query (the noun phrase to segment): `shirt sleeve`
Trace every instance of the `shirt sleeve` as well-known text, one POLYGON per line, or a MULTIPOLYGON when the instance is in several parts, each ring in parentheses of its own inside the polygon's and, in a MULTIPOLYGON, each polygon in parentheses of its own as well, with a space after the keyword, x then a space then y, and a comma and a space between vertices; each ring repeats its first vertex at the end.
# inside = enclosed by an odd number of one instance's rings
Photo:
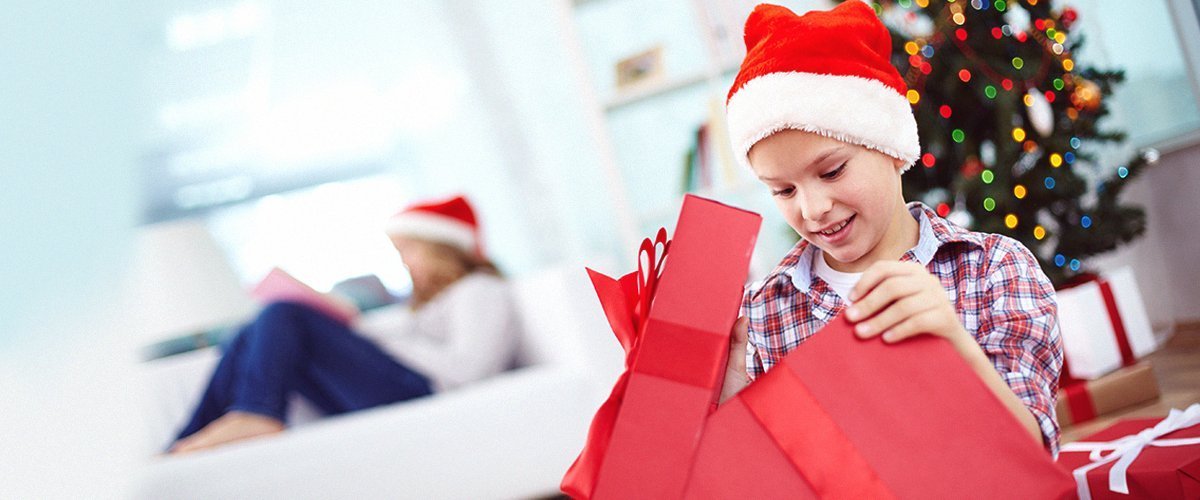
POLYGON ((365 312, 357 317, 353 325, 354 330, 363 336, 376 341, 381 341, 391 337, 405 334, 410 328, 412 321, 412 315, 406 304, 393 304, 365 312))
POLYGON ((1034 415, 1042 434, 1044 446, 1056 457, 1059 445, 1059 426, 1055 415, 1056 389, 1063 360, 1057 316, 1057 304, 1053 287, 1030 251, 1014 240, 1008 240, 1007 249, 996 252, 986 273, 985 301, 980 306, 988 308, 981 320, 977 338, 983 350, 1009 387, 1034 415))
POLYGON ((417 312, 411 327, 422 330, 393 340, 387 349, 402 361, 429 375, 445 389, 481 379, 507 369, 513 361, 519 339, 520 322, 506 283, 498 278, 477 276, 462 279, 471 281, 458 284, 417 312))

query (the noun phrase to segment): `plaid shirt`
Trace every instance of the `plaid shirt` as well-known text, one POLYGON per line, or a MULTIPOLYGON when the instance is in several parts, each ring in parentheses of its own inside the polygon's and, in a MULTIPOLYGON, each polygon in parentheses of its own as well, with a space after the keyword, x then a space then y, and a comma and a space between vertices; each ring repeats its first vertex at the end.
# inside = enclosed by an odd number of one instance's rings
MULTIPOLYGON (((918 201, 907 206, 920 225, 919 243, 903 255, 900 260, 920 262, 940 280, 964 327, 972 334, 1008 386, 1033 413, 1042 432, 1045 447, 1057 456, 1059 429, 1055 415, 1056 386, 1063 361, 1054 289, 1031 252, 1018 241, 996 234, 970 232, 947 221, 918 201)), ((812 273, 812 262, 821 250, 802 239, 771 273, 745 290, 740 313, 750 319, 747 367, 752 379, 773 368, 783 357, 841 313, 847 304, 826 282, 812 273)))

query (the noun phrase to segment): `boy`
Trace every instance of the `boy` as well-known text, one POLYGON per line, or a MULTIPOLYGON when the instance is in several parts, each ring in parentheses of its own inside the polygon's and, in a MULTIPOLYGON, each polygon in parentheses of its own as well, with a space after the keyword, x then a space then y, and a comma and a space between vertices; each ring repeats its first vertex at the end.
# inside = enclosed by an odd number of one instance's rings
POLYGON ((833 9, 797 16, 781 6, 759 5, 746 21, 747 54, 730 93, 727 108, 730 133, 736 156, 766 184, 789 225, 803 238, 773 272, 747 288, 731 343, 730 358, 721 399, 731 397, 844 310, 860 338, 880 337, 889 344, 922 334, 944 336, 1034 439, 1057 455, 1059 430, 1054 413, 1055 389, 1062 363, 1054 290, 1028 248, 1002 235, 969 232, 950 223, 919 202, 904 204, 900 175, 914 164, 920 152, 916 125, 901 76, 890 63, 891 38, 870 7, 860 1, 848 1, 833 9))

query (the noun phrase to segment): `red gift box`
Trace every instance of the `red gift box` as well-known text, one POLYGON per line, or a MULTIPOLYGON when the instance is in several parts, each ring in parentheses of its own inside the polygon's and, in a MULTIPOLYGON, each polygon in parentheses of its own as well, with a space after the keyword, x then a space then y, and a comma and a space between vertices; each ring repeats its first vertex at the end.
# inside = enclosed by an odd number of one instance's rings
POLYGON ((613 331, 626 351, 626 369, 593 420, 585 449, 564 477, 561 488, 575 498, 681 498, 707 416, 712 412, 718 398, 728 354, 730 330, 736 317, 761 216, 691 195, 685 197, 673 242, 667 242, 665 231, 660 231, 655 241, 645 240, 639 253, 639 271, 615 280, 589 270, 613 331))
POLYGON ((1194 404, 1185 411, 1174 410, 1164 419, 1139 419, 1123 420, 1078 442, 1063 445, 1059 458, 1059 465, 1073 474, 1077 484, 1077 494, 1081 500, 1100 499, 1200 499, 1200 404, 1194 404))
POLYGON ((1158 398, 1160 394, 1156 379, 1149 362, 1143 361, 1090 381, 1076 381, 1060 386, 1055 412, 1061 426, 1075 425, 1086 422, 1105 414, 1158 398))
POLYGON ((1072 491, 1071 477, 1060 470, 945 340, 926 335, 888 346, 879 339, 860 340, 852 332, 850 324, 838 317, 711 416, 695 463, 688 498, 728 498, 750 494, 756 498, 1060 498, 1072 491))
POLYGON ((626 370, 594 418, 584 450, 563 479, 562 490, 574 497, 662 498, 1059 498, 1074 491, 1069 475, 1058 468, 944 339, 923 336, 895 345, 855 337, 844 319, 838 318, 718 410, 715 406, 728 351, 729 331, 734 321, 759 220, 755 215, 695 197, 686 198, 675 241, 668 243, 664 234, 643 244, 640 271, 617 280, 591 273, 611 326, 627 353, 626 370), (670 253, 657 286, 655 266, 660 245, 670 253))

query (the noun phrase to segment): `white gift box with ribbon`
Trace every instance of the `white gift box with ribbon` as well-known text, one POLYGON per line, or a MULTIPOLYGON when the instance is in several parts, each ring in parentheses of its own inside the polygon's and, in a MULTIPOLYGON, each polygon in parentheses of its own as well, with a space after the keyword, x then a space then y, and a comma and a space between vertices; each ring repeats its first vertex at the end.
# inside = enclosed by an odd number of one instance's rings
POLYGON ((1135 360, 1154 351, 1157 345, 1147 312, 1131 268, 1123 267, 1115 271, 1103 274, 1101 278, 1105 283, 1093 281, 1057 292, 1058 312, 1061 336, 1071 377, 1093 380, 1116 370, 1125 364, 1118 341, 1117 325, 1121 324, 1135 360), (1110 315, 1103 288, 1109 288, 1117 313, 1116 317, 1110 315))
POLYGON ((1089 452, 1090 464, 1077 468, 1072 473, 1077 483, 1077 494, 1081 500, 1091 500, 1091 493, 1087 480, 1087 472, 1116 461, 1109 473, 1109 490, 1116 493, 1129 494, 1127 471, 1129 467, 1137 458, 1146 446, 1166 447, 1177 446, 1200 445, 1200 438, 1160 439, 1160 437, 1175 431, 1200 424, 1200 403, 1196 403, 1184 410, 1172 409, 1167 417, 1153 427, 1117 440, 1106 442, 1078 442, 1065 444, 1061 448, 1060 452, 1089 452))

